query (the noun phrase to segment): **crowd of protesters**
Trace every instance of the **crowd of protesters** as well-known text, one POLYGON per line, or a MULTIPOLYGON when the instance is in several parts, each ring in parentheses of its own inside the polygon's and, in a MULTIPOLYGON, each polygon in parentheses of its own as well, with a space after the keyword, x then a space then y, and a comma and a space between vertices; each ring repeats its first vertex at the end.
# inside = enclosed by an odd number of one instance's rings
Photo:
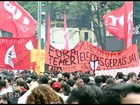
POLYGON ((96 71, 95 73, 91 70, 85 73, 78 71, 70 73, 65 73, 61 72, 56 74, 57 73, 48 72, 40 73, 40 75, 38 75, 33 71, 23 70, 19 72, 10 71, 8 72, 5 70, 1 70, 0 73, 0 104, 120 104, 124 103, 125 104, 129 104, 140 103, 140 81, 139 83, 140 78, 140 74, 137 74, 133 72, 131 72, 127 74, 123 74, 122 72, 118 72, 115 77, 113 77, 109 75, 101 75, 96 76, 96 71))

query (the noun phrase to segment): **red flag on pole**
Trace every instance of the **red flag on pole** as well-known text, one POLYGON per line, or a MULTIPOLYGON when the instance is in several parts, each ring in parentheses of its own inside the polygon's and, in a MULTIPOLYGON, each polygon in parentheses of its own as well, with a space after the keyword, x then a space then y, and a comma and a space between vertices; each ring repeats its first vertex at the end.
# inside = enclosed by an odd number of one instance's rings
POLYGON ((35 36, 32 37, 28 38, 6 38, 0 37, 0 49, 1 47, 0 54, 0 67, 5 69, 16 70, 24 70, 22 69, 28 70, 32 67, 33 70, 35 67, 35 62, 29 62, 31 61, 30 58, 30 52, 32 49, 36 49, 37 47, 37 37, 35 36))
POLYGON ((63 29, 64 35, 63 34, 64 42, 64 48, 62 48, 68 50, 69 48, 68 39, 67 38, 68 34, 67 21, 66 23, 67 20, 65 12, 64 15, 64 31, 63 29))
POLYGON ((34 36, 37 23, 31 15, 23 8, 15 1, 1 1, 0 4, 0 29, 8 32, 12 33, 12 37, 15 38, 25 38, 34 36))
POLYGON ((52 32, 51 25, 50 14, 48 12, 48 21, 47 34, 47 44, 51 44, 52 38, 52 34, 51 36, 52 32))
POLYGON ((108 13, 103 16, 105 27, 106 25, 106 30, 111 34, 115 36, 118 36, 119 39, 124 38, 124 43, 126 44, 126 48, 130 47, 132 44, 133 27, 133 1, 128 1, 126 2, 125 2, 123 6, 115 10, 108 13))

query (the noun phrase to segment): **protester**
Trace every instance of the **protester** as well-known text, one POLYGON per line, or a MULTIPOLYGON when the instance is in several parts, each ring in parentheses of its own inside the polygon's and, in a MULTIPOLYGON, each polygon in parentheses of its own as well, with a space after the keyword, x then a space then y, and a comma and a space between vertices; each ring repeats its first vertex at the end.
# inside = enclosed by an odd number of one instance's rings
MULTIPOLYGON (((94 103, 98 103, 96 104, 103 103, 107 103, 106 101, 110 99, 112 99, 113 95, 112 89, 112 88, 119 89, 123 86, 120 87, 120 84, 126 84, 124 85, 131 84, 139 84, 138 79, 135 72, 131 72, 127 74, 122 74, 122 72, 117 72, 116 76, 115 77, 108 75, 103 75, 105 74, 99 75, 90 75, 88 70, 88 73, 83 73, 79 71, 70 73, 58 73, 54 75, 52 72, 47 73, 45 72, 40 75, 38 75, 35 73, 21 71, 23 72, 16 72, 16 73, 12 75, 10 74, 12 73, 3 71, 1 75, 0 86, 0 93, 2 97, 8 95, 10 96, 5 98, 1 99, 0 103, 17 104, 27 104, 27 99, 29 103, 33 103, 33 100, 29 100, 33 97, 37 97, 34 93, 34 89, 42 85, 46 85, 53 90, 60 100, 59 102, 54 101, 50 103, 53 104, 59 103, 66 104, 64 103, 69 104, 94 103), (103 98, 103 96, 107 96, 105 95, 110 95, 109 99, 103 98), (17 97, 14 97, 15 93, 15 92, 19 93, 17 97), (107 92, 112 92, 112 93, 105 93, 107 92), (89 100, 85 99, 89 97, 89 100), (27 98, 30 96, 30 99, 27 98), (92 96, 93 100, 91 98, 92 96)), ((131 93, 127 92, 128 96, 122 98, 122 99, 117 102, 120 103, 124 103, 128 102, 128 104, 131 99, 133 103, 135 101, 130 96, 135 97, 137 103, 138 103, 137 96, 138 98, 138 93, 134 94, 134 92, 131 93)), ((46 103, 47 96, 43 99, 39 96, 42 95, 46 94, 40 90, 40 88, 35 92, 38 96, 38 97, 39 98, 34 101, 37 103, 46 103)), ((127 86, 123 87, 124 91, 130 90, 128 89, 127 86)), ((115 99, 110 102, 111 103, 116 103, 115 99)), ((118 96, 114 98, 118 99, 118 96)), ((122 94, 124 94, 123 91, 122 94)))
POLYGON ((66 72, 67 73, 63 73, 62 76, 63 81, 66 82, 70 79, 70 74, 66 72))
POLYGON ((108 87, 104 88, 103 93, 103 94, 100 98, 100 104, 140 104, 140 99, 139 101, 140 93, 139 95, 140 91, 140 85, 136 84, 110 84, 110 87, 108 84, 108 87))
POLYGON ((10 102, 8 102, 8 98, 6 94, 4 94, 0 96, 0 104, 10 104, 10 102))
POLYGON ((55 91, 46 84, 42 84, 33 89, 31 93, 27 98, 27 102, 25 103, 30 104, 63 104, 64 103, 59 95, 56 94, 55 91))
POLYGON ((74 89, 73 89, 66 102, 68 104, 97 104, 98 102, 96 98, 95 92, 92 90, 90 86, 84 85, 82 86, 80 86, 74 89))
POLYGON ((131 84, 132 83, 136 83, 137 81, 137 77, 136 73, 132 72, 128 73, 128 80, 125 82, 131 84))
POLYGON ((116 82, 123 83, 123 73, 121 72, 117 72, 116 77, 115 75, 116 82))
POLYGON ((7 92, 12 92, 8 90, 7 91, 6 85, 6 81, 4 80, 0 80, 0 95, 3 95, 9 93, 7 92))
POLYGON ((100 76, 95 76, 95 86, 96 84, 99 88, 102 84, 102 77, 100 76))
POLYGON ((27 97, 32 93, 32 90, 38 86, 39 86, 39 83, 36 81, 32 81, 34 82, 31 82, 29 90, 20 97, 19 96, 18 103, 19 104, 26 104, 27 97))
POLYGON ((13 88, 14 88, 11 83, 12 83, 12 77, 8 77, 5 79, 6 83, 6 87, 8 91, 9 92, 13 92, 13 88))
MULTIPOLYGON (((58 95, 62 98, 63 102, 66 102, 67 98, 68 98, 67 95, 66 96, 64 92, 66 91, 66 89, 64 90, 64 85, 62 86, 63 85, 59 82, 55 82, 52 84, 52 88, 56 93, 58 95)), ((69 94, 69 93, 68 92, 68 94, 69 94)))
POLYGON ((66 82, 70 87, 71 92, 73 88, 73 87, 75 83, 76 82, 72 79, 70 79, 66 82))

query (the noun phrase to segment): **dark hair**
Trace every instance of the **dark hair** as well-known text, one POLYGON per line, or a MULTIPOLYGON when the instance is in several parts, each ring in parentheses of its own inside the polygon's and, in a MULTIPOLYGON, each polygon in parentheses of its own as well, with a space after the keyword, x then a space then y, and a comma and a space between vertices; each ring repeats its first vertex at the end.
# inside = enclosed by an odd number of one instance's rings
POLYGON ((24 87, 25 83, 25 81, 19 81, 17 85, 20 86, 24 87))
POLYGON ((73 87, 75 83, 76 82, 72 79, 70 79, 66 82, 69 86, 73 87))
POLYGON ((27 73, 24 77, 25 80, 27 80, 27 78, 31 78, 31 74, 27 73))
POLYGON ((0 80, 2 80, 2 76, 0 76, 0 80))
POLYGON ((45 76, 41 76, 39 80, 39 83, 42 84, 48 84, 48 78, 45 76))
POLYGON ((4 80, 0 80, 0 87, 6 87, 6 81, 4 80))
POLYGON ((28 86, 27 82, 24 82, 24 88, 27 90, 29 90, 29 86, 28 86))
POLYGON ((64 80, 62 78, 58 78, 58 82, 60 82, 64 80))
POLYGON ((24 87, 25 83, 25 80, 22 78, 18 78, 16 81, 17 86, 21 86, 24 87))
POLYGON ((83 81, 86 85, 90 80, 89 77, 85 76, 81 76, 83 77, 80 77, 83 81))
POLYGON ((139 93, 140 91, 140 86, 137 84, 109 84, 111 85, 107 85, 109 86, 103 89, 103 94, 100 98, 100 104, 121 104, 122 97, 126 97, 128 95, 126 94, 133 93, 139 93))
POLYGON ((81 77, 79 77, 76 76, 72 79, 75 81, 81 77))
POLYGON ((74 89, 73 89, 71 93, 66 101, 66 103, 71 104, 73 102, 78 102, 80 104, 97 104, 97 101, 96 96, 94 92, 91 88, 90 86, 84 85, 85 86, 80 86, 74 89))
POLYGON ((138 78, 140 79, 140 71, 138 74, 138 78))
POLYGON ((102 81, 102 77, 100 76, 96 76, 95 79, 95 83, 101 83, 102 81))
POLYGON ((102 79, 102 83, 105 83, 107 79, 107 75, 101 75, 102 79))
POLYGON ((71 92, 70 88, 71 87, 67 84, 62 83, 61 86, 62 89, 63 87, 64 91, 64 95, 68 96, 71 92))
POLYGON ((103 92, 101 88, 101 87, 98 86, 93 83, 89 83, 88 86, 90 86, 95 93, 96 95, 97 100, 99 101, 100 97, 102 96, 103 92))
POLYGON ((66 72, 62 74, 63 76, 68 78, 69 79, 70 78, 70 74, 66 72))
POLYGON ((132 72, 128 73, 128 79, 132 78, 135 74, 136 76, 136 73, 135 72, 132 72))
POLYGON ((33 74, 32 73, 31 78, 32 80, 37 81, 38 78, 37 75, 33 74))
POLYGON ((26 78, 26 82, 29 83, 31 83, 32 79, 29 77, 30 78, 26 78))
POLYGON ((13 78, 9 76, 7 77, 6 78, 7 81, 10 85, 11 83, 13 79, 13 78))
POLYGON ((123 79, 123 73, 121 72, 117 72, 116 77, 116 79, 123 79))
POLYGON ((128 78, 127 75, 124 75, 123 77, 123 81, 124 83, 127 82, 128 78))
POLYGON ((115 83, 115 79, 113 78, 109 78, 106 80, 106 84, 114 84, 115 83))
POLYGON ((3 70, 2 73, 3 75, 7 75, 8 74, 6 70, 3 70))

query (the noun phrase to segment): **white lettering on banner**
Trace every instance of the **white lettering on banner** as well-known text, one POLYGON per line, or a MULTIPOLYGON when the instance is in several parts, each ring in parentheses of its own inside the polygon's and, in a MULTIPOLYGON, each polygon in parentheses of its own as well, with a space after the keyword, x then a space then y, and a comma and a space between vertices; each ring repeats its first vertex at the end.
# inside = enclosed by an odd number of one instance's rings
MULTIPOLYGON (((12 20, 12 21, 19 20, 22 17, 22 12, 17 8, 11 4, 10 4, 10 2, 7 1, 4 1, 4 7, 7 11, 10 12, 11 14, 7 13, 7 18, 12 20), (12 15, 11 14, 12 14, 12 15)), ((17 27, 19 27, 23 32, 25 32, 30 29, 26 25, 29 25, 30 22, 30 20, 26 17, 23 18, 23 21, 22 24, 16 22, 17 27)))
POLYGON ((4 1, 4 8, 9 12, 13 14, 13 19, 17 20, 21 17, 22 13, 18 8, 16 12, 16 7, 11 5, 10 2, 6 1, 4 1))
POLYGON ((23 23, 27 25, 29 25, 29 19, 26 17, 24 17, 24 19, 23 23))
POLYGON ((124 26, 124 15, 120 16, 122 17, 119 17, 119 24, 122 26, 124 26))
POLYGON ((23 39, 18 40, 8 39, 0 39, 0 44, 11 44, 9 43, 14 44, 21 44, 25 43, 25 40, 23 39))
POLYGON ((24 32, 25 32, 29 29, 25 26, 20 24, 17 24, 17 28, 18 27, 24 32))
POLYGON ((116 21, 117 23, 118 18, 117 18, 112 15, 110 15, 106 18, 107 22, 105 22, 109 25, 114 26, 116 26, 116 21), (111 22, 108 22, 109 19, 111 19, 111 22))
POLYGON ((118 21, 118 23, 122 26, 124 26, 124 15, 120 16, 120 17, 116 17, 112 15, 110 15, 106 18, 106 22, 105 23, 106 23, 106 25, 110 26, 110 27, 115 27, 117 25, 117 21, 118 21), (109 18, 111 21, 109 21, 109 18), (108 21, 109 21, 109 22, 108 21))

